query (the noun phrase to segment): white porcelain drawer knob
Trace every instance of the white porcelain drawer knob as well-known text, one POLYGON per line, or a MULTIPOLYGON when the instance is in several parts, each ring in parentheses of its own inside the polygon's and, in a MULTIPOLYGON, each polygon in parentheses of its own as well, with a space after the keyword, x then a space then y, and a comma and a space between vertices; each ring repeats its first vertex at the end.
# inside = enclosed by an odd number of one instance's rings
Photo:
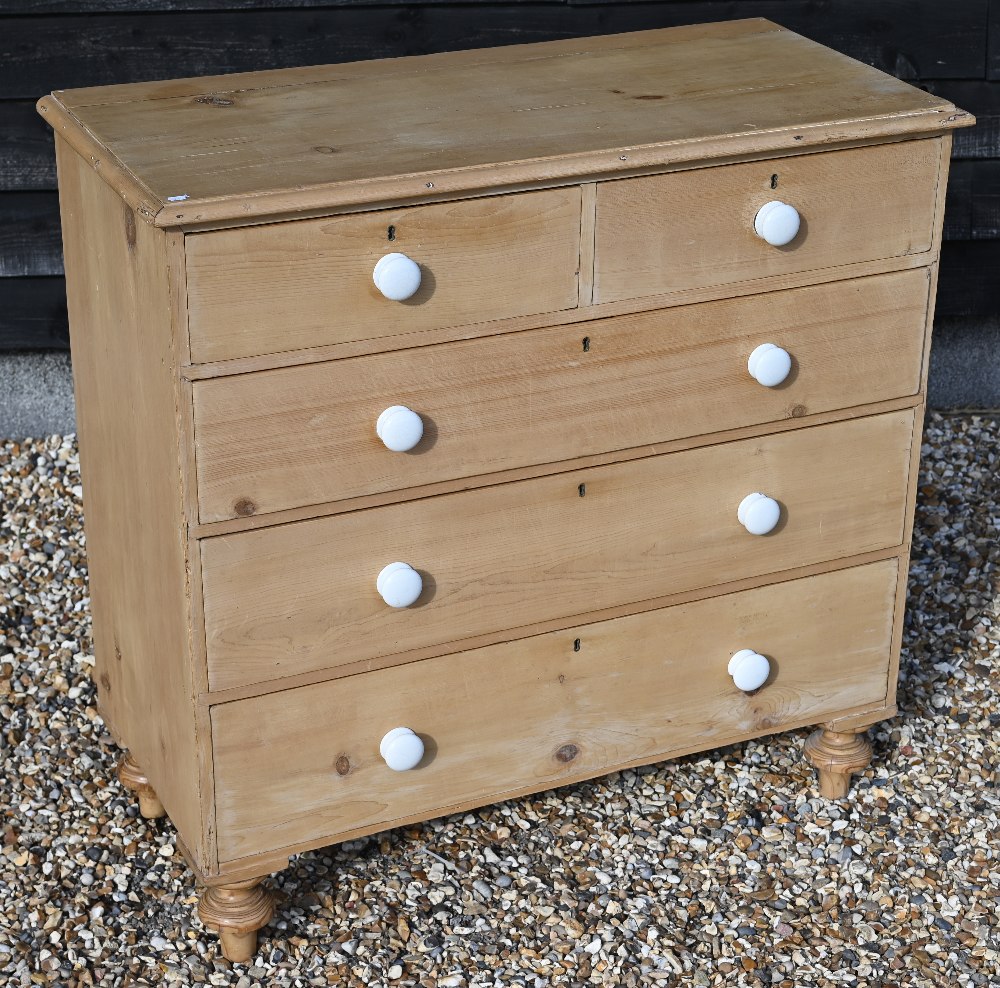
POLYGON ((766 535, 774 529, 780 519, 780 506, 777 501, 759 492, 748 494, 738 506, 738 520, 751 535, 766 535))
POLYGON ((754 229, 757 235, 773 246, 783 246, 791 242, 799 232, 800 224, 800 215, 794 207, 786 203, 775 200, 763 205, 756 214, 754 221, 754 229))
POLYGON ((391 253, 384 256, 376 263, 373 273, 373 279, 377 288, 386 298, 396 301, 403 301, 413 296, 421 285, 421 271, 419 265, 405 254, 399 253, 391 253))
POLYGON ((403 405, 395 405, 387 408, 380 414, 376 422, 376 434, 390 451, 401 452, 412 450, 420 441, 423 434, 423 423, 420 415, 403 405))
POLYGON ((423 742, 411 729, 404 727, 399 727, 391 730, 383 737, 380 743, 380 753, 390 769, 401 772, 411 770, 417 766, 424 757, 425 750, 423 742))
POLYGON ((394 562, 384 567, 377 576, 376 586, 385 603, 394 608, 405 608, 411 606, 419 597, 422 591, 422 579, 419 573, 405 562, 394 562))
POLYGON ((728 665, 728 671, 738 689, 745 692, 751 692, 763 686, 770 673, 770 664, 766 657, 750 649, 742 649, 732 656, 728 665))
POLYGON ((770 388, 775 387, 785 381, 791 369, 791 357, 788 352, 772 343, 764 343, 754 349, 748 358, 748 367, 750 375, 760 384, 770 388))

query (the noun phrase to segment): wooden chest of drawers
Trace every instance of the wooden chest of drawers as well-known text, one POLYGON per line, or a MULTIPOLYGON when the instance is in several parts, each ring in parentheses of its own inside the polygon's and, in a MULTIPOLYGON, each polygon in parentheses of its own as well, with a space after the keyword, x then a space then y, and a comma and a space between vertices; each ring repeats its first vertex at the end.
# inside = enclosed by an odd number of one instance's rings
POLYGON ((121 776, 148 815, 169 814, 204 891, 199 910, 231 959, 248 959, 274 907, 261 880, 297 852, 462 808, 780 730, 818 725, 805 747, 826 796, 841 797, 871 756, 863 729, 892 715, 950 135, 973 120, 955 107, 760 19, 706 26, 408 59, 54 93, 39 106, 56 131, 101 711, 124 749, 121 776))

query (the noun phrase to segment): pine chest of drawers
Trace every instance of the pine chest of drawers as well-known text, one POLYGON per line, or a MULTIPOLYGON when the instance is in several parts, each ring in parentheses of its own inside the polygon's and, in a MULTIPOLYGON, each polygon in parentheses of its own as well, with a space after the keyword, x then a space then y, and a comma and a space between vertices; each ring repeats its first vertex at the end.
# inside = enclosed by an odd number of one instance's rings
POLYGON ((805 746, 826 796, 842 796, 871 755, 863 729, 892 714, 950 135, 972 119, 951 105, 760 19, 706 26, 426 57, 53 93, 39 105, 56 132, 101 710, 127 755, 119 772, 147 815, 168 814, 205 891, 198 910, 231 959, 248 959, 273 907, 262 880, 296 852, 494 800, 789 728, 818 727, 805 746))

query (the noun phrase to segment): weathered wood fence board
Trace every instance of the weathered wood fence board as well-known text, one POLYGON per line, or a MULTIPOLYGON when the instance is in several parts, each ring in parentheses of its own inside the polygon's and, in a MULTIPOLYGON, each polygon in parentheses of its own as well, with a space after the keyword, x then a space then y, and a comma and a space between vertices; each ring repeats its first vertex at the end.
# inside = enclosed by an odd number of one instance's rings
POLYGON ((59 277, 0 278, 0 350, 68 349, 68 329, 64 278, 59 277))

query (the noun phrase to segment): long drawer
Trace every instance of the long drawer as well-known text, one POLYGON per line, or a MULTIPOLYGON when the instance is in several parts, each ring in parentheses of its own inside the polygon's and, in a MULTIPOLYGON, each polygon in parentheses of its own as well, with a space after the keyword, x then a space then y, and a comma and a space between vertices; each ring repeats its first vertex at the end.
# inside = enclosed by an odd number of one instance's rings
POLYGON ((236 358, 356 340, 376 339, 430 329, 573 308, 578 304, 581 193, 578 186, 566 188, 195 234, 186 237, 187 280, 191 355, 195 362, 236 358), (401 302, 383 297, 373 282, 374 267, 382 257, 402 252, 421 268, 418 292, 401 302))
POLYGON ((914 413, 908 410, 887 414, 258 530, 201 541, 209 682, 214 691, 455 642, 469 638, 898 545, 902 539, 914 413), (388 607, 376 588, 376 576, 393 561, 407 563, 422 575, 423 591, 412 607, 388 607), (781 519, 771 535, 750 535, 739 522, 736 511, 746 494, 763 492, 781 504, 781 519))
POLYGON ((594 300, 606 302, 756 279, 930 251, 943 141, 935 138, 599 183, 597 193, 594 300), (802 218, 797 237, 783 246, 772 246, 754 232, 754 219, 761 207, 772 200, 793 206, 802 218))
POLYGON ((634 447, 914 394, 919 388, 929 277, 924 269, 494 337, 196 382, 193 389, 200 517, 205 522, 355 497, 634 447), (391 452, 376 436, 375 423, 386 407, 405 406, 422 418, 424 437, 408 452, 391 452), (794 370, 779 388, 761 386, 747 371, 748 354, 767 341, 789 351, 794 370))
POLYGON ((897 561, 891 560, 650 612, 214 707, 212 713, 219 855, 224 862, 267 849, 336 840, 352 832, 377 831, 403 818, 424 818, 457 806, 489 803, 511 791, 542 790, 566 780, 823 720, 834 713, 885 700, 897 561), (424 741, 424 759, 409 772, 391 771, 379 755, 380 739, 395 727, 408 727, 424 741), (726 670, 731 655, 748 647, 766 656, 771 670, 765 685, 752 695, 739 691, 726 670))

